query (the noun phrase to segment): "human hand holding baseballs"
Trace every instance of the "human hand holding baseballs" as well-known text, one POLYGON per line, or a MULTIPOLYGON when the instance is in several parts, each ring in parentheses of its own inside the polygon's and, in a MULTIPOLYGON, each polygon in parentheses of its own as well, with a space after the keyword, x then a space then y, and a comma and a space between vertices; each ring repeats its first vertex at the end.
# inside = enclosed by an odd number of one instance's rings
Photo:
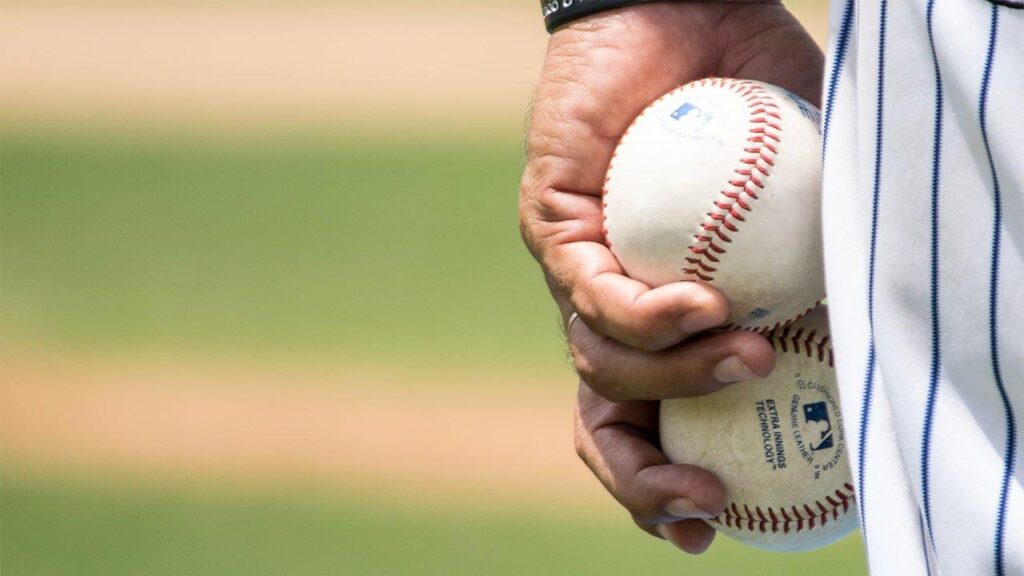
POLYGON ((523 180, 520 211, 524 239, 542 267, 565 320, 575 310, 581 321, 573 322, 568 335, 575 365, 587 384, 582 385, 577 437, 581 456, 646 530, 664 535, 686 551, 699 552, 709 544, 715 532, 705 524, 681 520, 716 513, 714 492, 722 490, 713 476, 694 467, 668 464, 656 446, 657 403, 630 402, 710 393, 731 382, 767 375, 775 362, 770 346, 761 336, 746 331, 692 337, 723 322, 730 315, 725 297, 705 284, 679 281, 653 289, 627 277, 604 242, 600 196, 606 169, 619 137, 636 115, 656 97, 678 85, 710 75, 766 80, 817 103, 821 79, 821 53, 797 21, 780 5, 652 3, 604 13, 575 22, 552 36, 534 107, 528 142, 528 161, 523 180), (680 498, 687 498, 694 507, 685 509, 680 498))
POLYGON ((713 474, 696 466, 670 463, 658 444, 659 424, 659 403, 652 401, 611 402, 596 393, 582 380, 579 386, 575 428, 575 443, 578 454, 616 500, 626 508, 638 526, 652 535, 666 539, 688 553, 701 553, 710 545, 715 535, 715 530, 701 520, 716 516, 726 507, 726 490, 713 474))

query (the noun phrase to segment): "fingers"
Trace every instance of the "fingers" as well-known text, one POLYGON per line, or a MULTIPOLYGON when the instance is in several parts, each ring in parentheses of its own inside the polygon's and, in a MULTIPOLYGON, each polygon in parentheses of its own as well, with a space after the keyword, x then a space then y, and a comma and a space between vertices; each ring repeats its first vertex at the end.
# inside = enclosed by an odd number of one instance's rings
POLYGON ((693 282, 678 282, 655 288, 627 277, 619 262, 604 243, 600 199, 565 192, 547 191, 538 204, 526 199, 522 216, 524 238, 546 272, 552 292, 565 309, 573 309, 597 333, 644 350, 661 350, 684 340, 693 334, 719 325, 729 316, 728 300, 710 285, 693 282))
POLYGON ((577 450, 606 487, 632 514, 638 522, 653 525, 688 518, 711 518, 722 512, 726 504, 724 488, 712 474, 696 466, 670 463, 657 445, 657 402, 631 402, 617 403, 606 400, 581 382, 578 399, 577 450))
POLYGON ((647 532, 662 537, 688 552, 698 553, 707 548, 714 536, 714 531, 698 519, 715 517, 726 507, 726 494, 723 486, 712 474, 696 466, 670 463, 656 445, 658 407, 656 402, 635 402, 615 403, 601 397, 581 382, 579 391, 576 430, 577 449, 580 456, 614 497, 628 510, 637 524, 647 532))
POLYGON ((569 297, 573 308, 593 331, 630 346, 650 351, 660 350, 678 343, 696 333, 721 324, 728 317, 729 307, 727 299, 719 292, 708 285, 694 282, 677 282, 654 288, 626 276, 614 256, 605 246, 594 243, 577 243, 552 249, 548 262, 552 269, 563 270, 569 287, 569 297))
POLYGON ((704 553, 711 544, 715 536, 715 531, 707 524, 698 520, 685 520, 676 523, 658 525, 657 530, 660 536, 685 552, 692 554, 704 553))
POLYGON ((692 554, 700 554, 707 550, 715 536, 715 530, 702 520, 681 520, 673 523, 650 525, 635 522, 640 529, 651 535, 669 542, 685 552, 692 554))
POLYGON ((542 266, 562 310, 574 309, 596 332, 635 347, 654 351, 676 344, 695 332, 719 324, 728 314, 727 300, 712 289, 694 284, 655 288, 628 278, 605 243, 601 199, 606 169, 619 138, 640 111, 665 91, 706 74, 708 63, 716 60, 710 55, 709 24, 722 9, 684 5, 665 6, 650 4, 618 14, 591 18, 582 27, 569 27, 552 36, 532 110, 527 143, 527 158, 520 193, 520 221, 524 241, 542 266))
POLYGON ((574 193, 549 189, 538 193, 528 189, 525 180, 520 213, 524 240, 545 271, 553 294, 564 309, 573 309, 597 333, 644 350, 661 350, 682 341, 694 333, 719 325, 729 316, 728 300, 719 292, 705 283, 679 282, 653 289, 644 283, 628 278, 613 254, 604 243, 603 216, 599 198, 582 193, 574 193))
POLYGON ((711 393, 731 383, 768 376, 774 368, 775 356, 772 347, 762 335, 748 331, 731 331, 707 334, 662 351, 651 352, 631 347, 596 333, 583 322, 574 322, 568 335, 569 344, 577 371, 593 390, 605 397, 614 400, 653 400, 693 396, 711 393))

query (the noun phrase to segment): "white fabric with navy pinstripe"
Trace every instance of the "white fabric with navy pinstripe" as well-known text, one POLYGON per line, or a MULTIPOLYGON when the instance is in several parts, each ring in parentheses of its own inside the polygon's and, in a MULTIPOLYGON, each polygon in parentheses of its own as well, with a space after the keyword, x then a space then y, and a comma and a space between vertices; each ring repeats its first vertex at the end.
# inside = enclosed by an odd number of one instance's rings
POLYGON ((865 541, 873 576, 1007 576, 1024 574, 1024 489, 1021 482, 1021 421, 1024 405, 1024 11, 981 0, 839 0, 833 5, 826 85, 824 215, 827 280, 834 347, 865 541))

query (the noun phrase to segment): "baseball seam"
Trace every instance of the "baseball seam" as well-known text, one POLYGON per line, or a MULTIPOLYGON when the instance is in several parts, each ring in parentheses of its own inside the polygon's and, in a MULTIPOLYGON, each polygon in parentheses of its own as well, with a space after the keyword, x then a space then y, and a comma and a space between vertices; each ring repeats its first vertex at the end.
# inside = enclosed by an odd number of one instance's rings
POLYGON ((855 498, 853 486, 845 482, 843 487, 824 497, 824 502, 820 499, 813 502, 787 507, 763 507, 756 506, 752 509, 747 505, 729 504, 724 512, 710 521, 723 524, 730 528, 763 533, 784 533, 799 532, 825 526, 830 521, 838 521, 841 515, 846 514, 855 498))
POLYGON ((820 362, 827 362, 829 367, 834 367, 834 357, 830 342, 830 336, 826 334, 819 338, 817 330, 808 330, 802 327, 796 327, 789 325, 782 328, 780 332, 774 332, 766 336, 773 349, 778 349, 784 352, 804 353, 809 357, 820 362))
POLYGON ((819 307, 824 299, 817 301, 811 306, 799 314, 790 319, 775 324, 771 326, 746 326, 738 325, 734 323, 730 323, 720 326, 717 330, 721 331, 738 330, 743 330, 755 332, 763 335, 769 337, 771 333, 783 327, 791 325, 819 307))
MULTIPOLYGON (((787 534, 826 525, 830 520, 837 521, 842 514, 846 514, 855 498, 854 487, 845 482, 842 487, 822 499, 787 507, 761 507, 733 502, 728 504, 724 512, 709 521, 735 529, 764 533, 782 533, 787 534)), ((799 327, 787 326, 767 336, 773 349, 805 355, 820 362, 827 362, 830 367, 835 363, 829 335, 819 335, 818 331, 799 327)))
MULTIPOLYGON (((722 255, 728 252, 724 245, 732 242, 731 234, 738 232, 740 223, 746 220, 743 212, 753 212, 753 207, 772 172, 779 149, 782 129, 779 108, 771 94, 755 82, 722 78, 705 78, 682 86, 665 94, 647 106, 626 129, 610 160, 602 190, 602 232, 606 246, 615 253, 607 228, 607 197, 619 146, 625 141, 634 126, 662 101, 692 87, 714 87, 732 90, 745 100, 750 114, 748 133, 743 155, 733 170, 734 175, 712 203, 712 209, 700 225, 700 231, 693 236, 696 241, 686 248, 689 253, 681 270, 685 280, 712 281, 722 255)), ((721 329, 746 329, 766 333, 793 322, 818 306, 820 300, 802 314, 788 320, 771 325, 745 327, 729 324, 721 329)))
POLYGON ((746 103, 750 114, 748 132, 744 153, 727 184, 712 203, 713 208, 707 214, 688 249, 691 255, 684 258, 688 265, 681 270, 691 280, 712 281, 722 256, 728 250, 722 245, 732 243, 731 233, 738 233, 740 224, 746 220, 743 212, 753 212, 753 206, 771 174, 781 141, 782 126, 778 106, 771 95, 758 84, 748 81, 717 78, 710 78, 694 83, 698 87, 710 86, 735 91, 746 103))

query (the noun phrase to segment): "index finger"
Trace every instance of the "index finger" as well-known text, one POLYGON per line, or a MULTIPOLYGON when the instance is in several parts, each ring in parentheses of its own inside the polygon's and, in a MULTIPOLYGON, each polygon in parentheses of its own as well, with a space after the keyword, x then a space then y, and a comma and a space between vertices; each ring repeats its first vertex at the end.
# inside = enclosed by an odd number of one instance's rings
POLYGON ((603 220, 600 199, 590 194, 549 190, 524 195, 522 214, 524 236, 549 276, 556 298, 569 301, 582 320, 596 333, 645 350, 661 350, 677 344, 695 333, 721 324, 728 316, 728 301, 721 293, 708 285, 694 282, 677 282, 654 288, 628 277, 611 251, 604 243, 603 220))
POLYGON ((725 296, 709 285, 695 282, 675 282, 655 288, 626 276, 620 265, 608 248, 602 244, 581 242, 556 247, 548 254, 547 263, 550 269, 564 278, 570 302, 582 321, 597 334, 612 338, 629 346, 649 351, 663 350, 679 343, 697 333, 722 324, 728 317, 729 305, 725 296))

